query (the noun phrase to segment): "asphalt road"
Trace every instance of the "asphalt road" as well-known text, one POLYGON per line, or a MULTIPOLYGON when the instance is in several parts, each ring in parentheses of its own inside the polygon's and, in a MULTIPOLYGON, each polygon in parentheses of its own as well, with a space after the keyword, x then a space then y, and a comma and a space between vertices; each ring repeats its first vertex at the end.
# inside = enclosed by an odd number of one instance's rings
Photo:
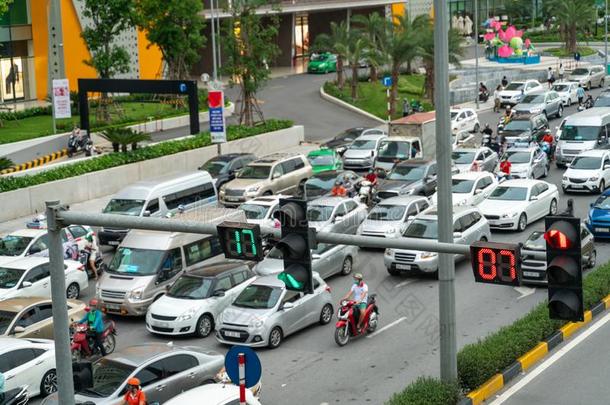
MULTIPOLYGON (((363 273, 371 292, 376 292, 381 313, 380 327, 375 335, 358 339, 340 349, 333 340, 334 324, 310 327, 286 339, 281 347, 275 350, 258 349, 263 365, 263 387, 262 402, 268 404, 285 404, 289 403, 312 404, 348 403, 353 404, 380 404, 421 375, 439 375, 438 282, 424 277, 394 277, 389 275, 384 267, 381 252, 367 250, 361 252, 353 270, 363 273)), ((505 287, 475 283, 469 263, 461 262, 456 265, 456 303, 458 347, 474 342, 519 318, 538 303, 546 300, 546 291, 542 289, 505 287)), ((117 343, 119 348, 138 342, 173 340, 175 344, 196 344, 224 353, 228 348, 217 343, 213 336, 205 339, 181 338, 170 339, 150 335, 145 329, 143 318, 116 318, 118 331, 117 343)), ((521 242, 534 230, 543 229, 543 220, 527 227, 523 233, 494 232, 493 241, 521 242)), ((328 280, 336 303, 351 285, 350 277, 334 277, 328 280)), ((573 195, 576 215, 585 217, 590 203, 597 197, 589 195, 573 195)), ((337 131, 345 127, 366 124, 359 119, 347 125, 330 121, 318 127, 330 131, 337 131)), ((608 245, 597 242, 598 263, 604 263, 610 260, 608 245)), ((487 112, 479 115, 482 124, 488 122, 495 127, 499 114, 487 112)), ((562 171, 553 166, 547 181, 560 185, 562 171)), ((88 210, 99 212, 99 206, 82 204, 88 210)), ((560 195, 560 209, 564 207, 568 196, 560 195)), ((93 290, 93 282, 83 299, 89 299, 93 290)), ((575 107, 566 109, 566 114, 575 113, 575 107)), ((558 120, 551 120, 551 129, 558 125, 558 120)))

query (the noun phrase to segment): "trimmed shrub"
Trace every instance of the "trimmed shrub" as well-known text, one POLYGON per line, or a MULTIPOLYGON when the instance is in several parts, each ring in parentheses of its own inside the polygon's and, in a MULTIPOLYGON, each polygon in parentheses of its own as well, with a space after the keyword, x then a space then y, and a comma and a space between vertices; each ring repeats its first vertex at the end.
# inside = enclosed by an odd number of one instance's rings
POLYGON ((394 394, 387 403, 387 405, 453 405, 457 403, 459 398, 460 392, 459 388, 457 384, 444 383, 437 379, 432 377, 419 377, 416 381, 407 386, 403 391, 394 394))
POLYGON ((14 165, 13 161, 10 158, 6 157, 0 157, 0 170, 8 169, 14 165))

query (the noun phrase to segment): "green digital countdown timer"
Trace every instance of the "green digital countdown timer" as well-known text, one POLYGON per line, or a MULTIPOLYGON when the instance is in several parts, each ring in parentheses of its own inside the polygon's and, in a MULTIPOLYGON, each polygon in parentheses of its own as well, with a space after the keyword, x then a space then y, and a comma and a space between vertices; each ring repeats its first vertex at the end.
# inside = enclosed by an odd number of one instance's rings
POLYGON ((260 233, 260 226, 256 224, 233 222, 223 222, 217 226, 219 240, 226 258, 233 259, 245 260, 262 261, 264 257, 262 249, 262 239, 260 233))

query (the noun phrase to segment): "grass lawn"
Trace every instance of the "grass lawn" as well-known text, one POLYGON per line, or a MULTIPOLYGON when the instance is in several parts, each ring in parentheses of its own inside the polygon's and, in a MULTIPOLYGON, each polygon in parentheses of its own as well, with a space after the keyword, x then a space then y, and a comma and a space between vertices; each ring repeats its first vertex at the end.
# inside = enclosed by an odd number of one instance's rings
MULTIPOLYGON (((383 119, 387 119, 387 101, 386 88, 379 82, 359 82, 358 87, 358 99, 352 101, 351 94, 351 86, 347 81, 341 93, 334 83, 327 83, 324 88, 330 95, 334 96, 374 115, 383 119)), ((423 98, 425 75, 413 74, 415 75, 402 75, 399 77, 398 90, 398 99, 396 105, 396 112, 392 118, 397 118, 402 117, 402 103, 405 98, 409 100, 416 99, 421 101, 426 111, 434 109, 429 101, 423 98)))
MULTIPOLYGON (((564 48, 548 48, 543 51, 550 53, 556 57, 570 57, 574 54, 570 52, 564 48)), ((583 46, 578 46, 577 51, 583 56, 587 56, 597 54, 597 51, 589 47, 583 46)))
MULTIPOLYGON (((121 117, 116 109, 110 106, 111 116, 111 121, 108 125, 126 125, 149 120, 148 117, 155 117, 152 119, 157 119, 180 115, 188 114, 188 108, 183 108, 177 109, 173 106, 168 104, 145 102, 122 102, 120 104, 123 110, 123 116, 121 117)), ((52 134, 52 117, 49 115, 42 115, 16 120, 3 120, 3 125, 0 129, 0 144, 4 144, 46 136, 52 134)), ((73 118, 57 120, 58 133, 67 132, 75 125, 79 125, 80 121, 79 115, 71 117, 73 118)), ((90 123, 92 130, 101 127, 96 120, 96 108, 90 108, 90 123)), ((207 110, 207 105, 203 107, 207 110)))

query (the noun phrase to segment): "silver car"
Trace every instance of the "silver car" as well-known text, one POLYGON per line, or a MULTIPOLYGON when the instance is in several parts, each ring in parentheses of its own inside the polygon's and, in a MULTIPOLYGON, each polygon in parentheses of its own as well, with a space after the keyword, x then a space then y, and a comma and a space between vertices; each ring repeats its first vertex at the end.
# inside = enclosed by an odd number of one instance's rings
POLYGON ((547 177, 550 166, 550 162, 546 153, 537 145, 532 147, 524 148, 514 147, 507 150, 503 156, 503 159, 507 159, 511 164, 510 174, 513 178, 536 179, 547 177))
POLYGON ((531 94, 524 96, 518 104, 514 107, 515 111, 522 113, 535 114, 543 113, 547 118, 553 116, 560 118, 563 114, 563 103, 562 99, 556 91, 546 91, 548 92, 537 94, 531 94))
MULTIPOLYGON (((436 252, 396 249, 386 249, 384 255, 384 263, 390 275, 398 275, 403 272, 410 273, 425 273, 438 274, 438 256, 436 252)), ((490 239, 490 230, 487 220, 476 207, 459 206, 454 208, 453 216, 454 244, 470 245, 477 241, 486 241, 490 239)), ((407 238, 437 240, 438 236, 438 227, 437 208, 433 207, 418 215, 409 225, 403 236, 407 238)), ((459 255, 455 255, 456 260, 463 257, 459 255)))
MULTIPOLYGON (((115 352, 96 361, 92 365, 92 387, 84 387, 76 392, 75 399, 76 403, 85 403, 89 401, 98 405, 122 405, 127 386, 127 381, 134 377, 138 378, 148 401, 162 403, 185 391, 201 385, 214 382, 214 376, 224 367, 224 355, 198 347, 184 347, 176 346, 171 343, 147 343, 147 344, 131 346, 115 352)), ((43 401, 44 405, 58 404, 57 392, 43 401)))
POLYGON ((392 238, 400 237, 405 230, 410 220, 414 218, 418 213, 423 211, 428 208, 430 204, 427 198, 422 196, 399 196, 383 200, 374 207, 369 213, 366 219, 358 229, 358 235, 392 238))
POLYGON ((387 135, 383 134, 369 135, 362 135, 355 139, 348 147, 343 156, 344 169, 348 169, 359 170, 371 168, 374 164, 378 153, 378 149, 381 141, 387 138, 387 135))
POLYGON ((475 170, 477 165, 479 171, 483 171, 496 172, 499 161, 498 154, 487 147, 480 147, 478 148, 461 148, 455 149, 452 153, 452 160, 460 173, 463 172, 475 170))
POLYGON ((275 276, 264 276, 251 283, 236 299, 233 304, 224 310, 219 317, 216 335, 218 341, 223 344, 232 345, 236 344, 254 347, 263 347, 278 348, 285 337, 299 330, 316 323, 324 325, 331 321, 333 313, 332 298, 330 289, 317 273, 314 273, 314 294, 305 294, 285 289, 285 284, 275 276))
MULTIPOLYGON (((319 243, 316 249, 311 250, 312 265, 312 269, 316 272, 324 279, 336 274, 347 275, 351 273, 355 262, 358 256, 359 247, 350 245, 339 245, 319 243)), ((263 276, 277 274, 283 271, 283 258, 282 253, 279 249, 273 248, 263 261, 259 262, 253 269, 256 274, 263 276)))
POLYGON ((355 234, 359 226, 365 219, 367 215, 367 206, 353 199, 345 197, 324 197, 312 201, 308 204, 307 211, 307 219, 309 222, 309 226, 315 228, 317 232, 333 232, 347 234, 355 234))
POLYGON ((569 76, 569 80, 572 81, 577 82, 584 87, 589 90, 594 86, 604 87, 604 84, 606 73, 604 66, 598 65, 592 66, 580 67, 573 70, 569 76))

